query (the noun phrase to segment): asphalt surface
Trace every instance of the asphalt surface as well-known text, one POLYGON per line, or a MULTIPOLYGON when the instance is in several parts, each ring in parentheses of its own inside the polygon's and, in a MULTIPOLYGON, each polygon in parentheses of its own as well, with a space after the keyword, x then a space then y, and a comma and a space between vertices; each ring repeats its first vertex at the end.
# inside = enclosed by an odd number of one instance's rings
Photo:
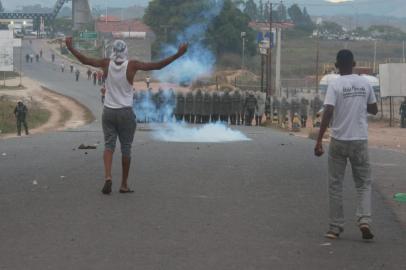
MULTIPOLYGON (((97 121, 79 129, 0 141, 0 269, 59 269, 166 269, 228 269, 232 270, 287 269, 403 269, 406 246, 405 227, 397 219, 390 205, 376 188, 373 193, 373 201, 375 242, 364 243, 355 224, 355 194, 350 174, 346 179, 345 208, 347 224, 341 239, 337 241, 327 241, 323 237, 328 225, 327 214, 327 159, 313 157, 313 142, 268 129, 239 127, 253 141, 221 144, 169 143, 154 141, 150 132, 140 131, 136 133, 130 183, 137 193, 129 195, 119 194, 120 162, 117 155, 114 164, 113 195, 104 197, 100 191, 103 183, 102 144, 95 150, 75 150, 81 143, 90 144, 102 142, 101 122, 97 121)), ((54 90, 77 99, 91 109, 99 121, 101 109, 99 90, 86 81, 74 82, 72 74, 60 74, 58 66, 42 63, 25 65, 25 74, 54 90)), ((371 150, 375 177, 403 177, 406 156, 389 151, 371 150)))

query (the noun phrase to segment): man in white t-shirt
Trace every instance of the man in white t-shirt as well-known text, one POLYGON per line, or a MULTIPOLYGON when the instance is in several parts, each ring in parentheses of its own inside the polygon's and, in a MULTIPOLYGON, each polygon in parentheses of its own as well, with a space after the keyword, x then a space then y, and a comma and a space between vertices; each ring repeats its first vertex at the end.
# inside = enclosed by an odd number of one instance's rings
POLYGON ((331 142, 329 148, 328 164, 329 182, 330 227, 325 236, 331 239, 337 239, 343 231, 344 224, 343 201, 343 182, 348 159, 351 164, 352 172, 357 192, 358 206, 356 215, 359 227, 362 233, 362 238, 368 240, 374 237, 370 230, 371 214, 371 174, 368 151, 368 132, 367 113, 376 115, 378 111, 375 94, 372 88, 366 79, 360 76, 353 74, 353 68, 355 64, 352 52, 348 50, 342 50, 338 52, 336 66, 339 70, 341 76, 329 84, 324 104, 325 108, 319 134, 315 148, 315 156, 322 156, 324 152, 322 144, 322 138, 331 122, 331 142))
POLYGON ((148 63, 129 59, 128 48, 125 42, 120 39, 113 42, 111 58, 99 59, 90 58, 82 54, 73 47, 73 41, 71 37, 66 37, 66 43, 67 47, 70 51, 82 64, 92 66, 101 69, 106 79, 106 96, 104 100, 104 106, 102 120, 102 124, 105 141, 105 150, 103 155, 105 172, 105 182, 101 193, 108 195, 112 192, 112 162, 117 140, 118 138, 121 144, 122 160, 122 179, 119 193, 131 193, 135 192, 128 187, 128 179, 131 160, 131 150, 136 128, 136 117, 133 111, 133 82, 135 75, 138 71, 144 71, 159 70, 165 67, 185 54, 188 48, 188 44, 181 44, 177 53, 158 62, 148 63))

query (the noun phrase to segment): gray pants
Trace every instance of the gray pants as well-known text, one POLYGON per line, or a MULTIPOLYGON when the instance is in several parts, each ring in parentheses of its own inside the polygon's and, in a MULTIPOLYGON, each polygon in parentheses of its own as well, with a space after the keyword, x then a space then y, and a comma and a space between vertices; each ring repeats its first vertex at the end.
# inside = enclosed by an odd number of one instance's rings
POLYGON ((358 205, 356 214, 359 224, 369 224, 371 221, 371 171, 369 162, 368 147, 368 143, 366 140, 354 141, 340 141, 332 138, 329 150, 328 162, 329 182, 330 223, 330 229, 339 233, 343 228, 344 224, 343 197, 343 183, 347 161, 348 159, 351 164, 353 179, 354 180, 357 193, 357 203, 358 205))
POLYGON ((131 149, 134 136, 136 128, 136 118, 132 109, 132 108, 113 109, 104 107, 102 118, 102 122, 103 130, 105 141, 105 148, 114 152, 116 144, 117 136, 119 140, 121 145, 121 151, 123 156, 127 157, 131 157, 131 149))

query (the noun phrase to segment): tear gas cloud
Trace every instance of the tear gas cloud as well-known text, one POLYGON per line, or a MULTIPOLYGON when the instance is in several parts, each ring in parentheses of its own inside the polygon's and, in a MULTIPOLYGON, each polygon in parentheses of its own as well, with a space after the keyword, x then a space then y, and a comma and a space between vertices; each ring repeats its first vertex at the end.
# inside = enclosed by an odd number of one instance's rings
POLYGON ((187 127, 185 123, 179 124, 169 124, 167 129, 158 129, 154 131, 153 136, 155 139, 164 141, 173 142, 215 143, 225 142, 242 141, 249 141, 251 140, 242 133, 242 132, 230 129, 224 123, 216 122, 218 123, 207 124, 200 127, 187 127))
POLYGON ((153 137, 157 140, 172 142, 191 142, 214 143, 238 141, 251 141, 242 132, 230 129, 225 123, 219 122, 192 128, 183 122, 179 123, 174 121, 174 112, 176 105, 176 99, 174 91, 170 90, 164 90, 157 93, 153 93, 149 91, 142 91, 137 93, 136 95, 133 109, 137 117, 137 121, 140 122, 151 123, 154 128, 153 137), (156 123, 167 123, 166 129, 161 126, 156 123))
MULTIPOLYGON (((219 15, 223 6, 223 1, 219 0, 212 4, 211 9, 204 11, 195 18, 190 18, 191 21, 196 21, 196 19, 201 18, 201 22, 193 24, 185 29, 182 33, 178 34, 176 43, 189 42, 189 48, 187 53, 169 66, 162 70, 154 72, 154 77, 161 81, 170 81, 176 83, 181 83, 190 82, 200 77, 212 74, 216 60, 215 56, 213 53, 204 43, 205 34, 209 25, 215 17, 219 15)), ((166 44, 162 46, 162 56, 165 57, 175 54, 178 48, 174 45, 166 44)))

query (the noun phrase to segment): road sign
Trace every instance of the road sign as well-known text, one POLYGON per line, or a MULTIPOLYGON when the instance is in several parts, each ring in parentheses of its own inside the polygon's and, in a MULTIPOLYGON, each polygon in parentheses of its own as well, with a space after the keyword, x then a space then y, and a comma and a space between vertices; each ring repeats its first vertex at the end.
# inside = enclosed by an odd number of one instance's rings
POLYGON ((97 38, 97 32, 80 32, 79 37, 82 40, 96 40, 97 38))

